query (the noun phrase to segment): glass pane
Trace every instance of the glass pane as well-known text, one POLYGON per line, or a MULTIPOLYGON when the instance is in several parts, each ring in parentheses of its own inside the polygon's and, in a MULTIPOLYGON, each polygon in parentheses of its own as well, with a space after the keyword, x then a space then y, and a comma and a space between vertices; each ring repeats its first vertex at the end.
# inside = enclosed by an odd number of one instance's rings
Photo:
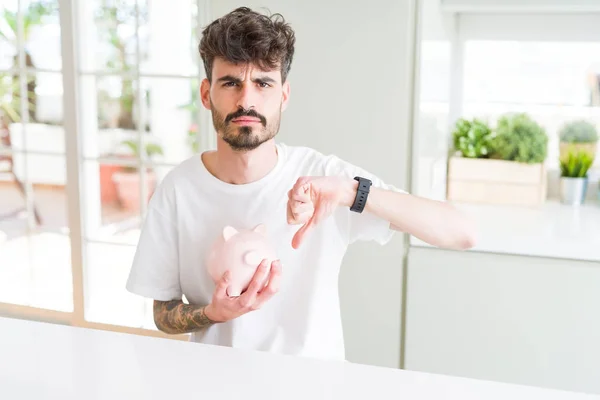
MULTIPOLYGON (((507 112, 525 112, 546 129, 549 139, 546 163, 552 169, 557 170, 559 166, 559 132, 564 123, 584 119, 600 128, 600 43, 550 42, 468 41, 465 46, 464 83, 464 116, 468 118, 481 118, 488 121, 494 127, 498 117, 507 112)), ((596 157, 595 165, 600 165, 600 158, 596 157)))
POLYGON ((15 163, 13 170, 20 181, 47 186, 53 186, 58 187, 64 190, 66 183, 66 162, 64 157, 51 155, 29 154, 17 152, 13 154, 15 163))
POLYGON ((165 177, 176 165, 149 165, 147 174, 149 181, 153 182, 153 187, 155 188, 159 186, 162 182, 165 177))
POLYGON ((68 226, 65 181, 52 173, 58 170, 64 171, 65 163, 62 157, 45 156, 41 157, 16 153, 0 162, 0 301, 62 311, 72 311, 72 281, 69 237, 65 234, 68 226), (28 201, 32 212, 28 213, 28 201))
POLYGON ((138 67, 138 57, 140 70, 145 73, 196 75, 198 70, 197 37, 196 31, 198 18, 196 0, 185 0, 170 3, 156 0, 139 0, 137 11, 134 0, 94 0, 81 5, 81 14, 84 22, 80 34, 82 41, 82 66, 84 71, 108 70, 129 73, 138 67), (136 27, 138 23, 139 49, 136 36, 136 27), (171 21, 178 21, 174 25, 171 21))
MULTIPOLYGON (((83 153, 86 158, 111 157, 118 157, 123 154, 127 155, 130 150, 126 143, 138 140, 138 133, 139 113, 137 99, 138 95, 136 81, 127 77, 111 76, 104 77, 84 76, 81 82, 82 97, 83 153)), ((142 104, 147 104, 145 96, 142 100, 142 104)))
MULTIPOLYGON (((156 329, 152 315, 152 301, 129 293, 124 287, 128 277, 140 232, 141 222, 138 211, 128 210, 126 205, 120 203, 119 196, 138 196, 134 193, 129 193, 126 187, 121 195, 118 186, 104 192, 105 203, 100 206, 102 210, 100 217, 84 211, 85 225, 90 226, 100 219, 94 243, 88 243, 85 268, 86 318, 89 321, 138 327, 149 329, 156 329), (90 222, 88 216, 97 220, 90 222), (99 241, 107 241, 107 243, 95 243, 99 241)), ((148 169, 148 177, 158 186, 173 166, 156 166, 148 169)), ((131 175, 127 179, 134 179, 139 176, 133 171, 110 165, 111 170, 105 172, 115 177, 118 173, 131 175)), ((93 198, 85 202, 85 208, 98 203, 97 199, 93 198)), ((91 161, 86 164, 86 169, 97 169, 98 165, 91 161)), ((90 191, 85 189, 86 194, 90 191)))
POLYGON ((151 311, 151 301, 128 292, 125 286, 135 251, 135 246, 94 243, 88 243, 86 247, 85 282, 86 303, 85 310, 85 317, 87 321, 128 326, 141 328, 147 326, 147 313, 151 311))
POLYGON ((525 104, 542 104, 562 106, 589 106, 591 102, 591 91, 590 78, 600 73, 600 43, 589 42, 583 43, 559 42, 515 42, 493 41, 469 41, 465 44, 464 89, 465 102, 475 102, 525 104))
POLYGON ((136 5, 134 0, 95 0, 79 2, 81 21, 80 25, 81 51, 81 58, 83 71, 109 70, 114 71, 131 71, 135 69, 136 59, 136 5))
POLYGON ((3 132, 2 138, 4 146, 13 148, 22 149, 24 145, 21 124, 35 118, 35 103, 31 87, 32 81, 25 89, 21 88, 21 79, 19 75, 5 72, 0 72, 0 125, 3 132), (28 93, 28 96, 23 96, 24 91, 28 93))
POLYGON ((92 240, 97 241, 135 245, 139 238, 141 222, 141 209, 142 203, 148 203, 157 186, 173 166, 147 166, 144 182, 142 180, 139 168, 117 164, 103 163, 91 160, 84 163, 84 176, 83 183, 84 199, 82 207, 82 213, 87 231, 86 237, 92 240), (142 189, 146 193, 145 201, 141 201, 142 189))
MULTIPOLYGON (((24 43, 25 57, 25 65, 29 67, 60 70, 61 66, 60 28, 58 6, 58 0, 20 0, 23 31, 22 43, 24 43)), ((18 5, 18 0, 4 0, 0 6, 0 69, 6 69, 19 66, 17 51, 18 35, 17 13, 18 5)))
POLYGON ((59 7, 59 0, 31 0, 29 1, 21 0, 23 10, 26 59, 27 66, 36 68, 58 70, 62 69, 61 45, 59 7))
POLYGON ((172 164, 177 164, 196 153, 198 149, 197 133, 198 121, 198 107, 202 105, 199 100, 199 87, 197 79, 170 78, 141 78, 141 84, 148 97, 147 121, 150 132, 146 140, 149 143, 155 143, 159 145, 147 148, 150 160, 172 164))
POLYGON ((196 32, 198 19, 197 10, 197 0, 182 0, 174 2, 167 2, 163 0, 140 0, 140 46, 142 50, 140 69, 142 73, 179 75, 198 75, 198 41, 196 32), (172 21, 177 21, 176 25, 172 21))
MULTIPOLYGON (((9 224, 5 221, 0 221, 0 302, 21 305, 29 305, 31 296, 30 273, 30 261, 28 255, 30 252, 27 236, 22 236, 14 237, 8 236, 10 233, 9 224)), ((6 211, 6 198, 0 198, 0 212, 4 214, 6 211)), ((4 187, 0 191, 5 192, 4 187)))
POLYGON ((34 235, 30 236, 29 254, 32 273, 31 279, 32 295, 30 305, 35 307, 69 312, 73 311, 72 273, 70 251, 70 240, 68 236, 52 231, 41 231, 34 235))
POLYGON ((17 30, 16 17, 18 5, 18 0, 5 0, 0 3, 0 69, 9 69, 18 65, 17 52, 17 30))
POLYGON ((18 184, 12 172, 15 163, 11 155, 0 155, 0 302, 24 305, 29 303, 31 295, 29 250, 27 240, 27 202, 26 187, 18 184))
POLYGON ((116 164, 101 163, 97 161, 86 161, 83 168, 84 174, 83 184, 84 196, 82 207, 82 215, 84 219, 88 238, 98 241, 124 243, 134 245, 139 239, 140 203, 139 176, 128 174, 130 168, 116 164))
POLYGON ((414 180, 413 193, 423 196, 443 200, 446 196, 445 173, 446 157, 448 147, 447 130, 449 111, 451 56, 451 47, 448 42, 432 40, 424 40, 421 47, 422 55, 420 67, 420 86, 418 126, 418 148, 415 157, 415 162, 419 164, 416 170, 419 175, 414 180))
MULTIPOLYGON (((9 127, 13 151, 34 152, 54 153, 62 155, 66 154, 65 147, 65 135, 63 123, 62 75, 58 73, 38 73, 27 75, 27 88, 28 98, 24 100, 29 108, 27 117, 22 119, 21 105, 11 105, 15 114, 9 127), (23 120, 29 121, 23 125, 23 120)), ((15 86, 16 90, 13 96, 14 102, 20 100, 21 87, 15 86)), ((3 78, 7 83, 10 77, 5 75, 3 78)))

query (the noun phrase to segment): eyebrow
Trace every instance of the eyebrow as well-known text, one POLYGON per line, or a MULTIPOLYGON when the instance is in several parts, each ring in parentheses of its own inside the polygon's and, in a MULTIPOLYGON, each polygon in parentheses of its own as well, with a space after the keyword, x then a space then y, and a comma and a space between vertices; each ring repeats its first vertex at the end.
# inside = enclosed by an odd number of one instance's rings
MULTIPOLYGON (((220 82, 227 81, 227 82, 232 81, 238 83, 242 81, 238 78, 234 76, 230 75, 226 75, 221 77, 216 81, 220 82)), ((275 83, 277 82, 274 79, 267 76, 263 76, 261 77, 253 78, 252 81, 254 82, 275 83)))

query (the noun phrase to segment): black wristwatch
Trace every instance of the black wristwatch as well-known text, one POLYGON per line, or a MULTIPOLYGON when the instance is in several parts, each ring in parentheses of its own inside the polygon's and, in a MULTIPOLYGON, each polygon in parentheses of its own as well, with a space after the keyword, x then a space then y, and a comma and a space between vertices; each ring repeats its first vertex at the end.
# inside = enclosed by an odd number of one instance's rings
POLYGON ((358 213, 362 213, 366 204, 371 185, 372 185, 372 181, 366 178, 356 176, 354 179, 358 181, 358 187, 356 196, 353 204, 350 209, 350 210, 358 213))

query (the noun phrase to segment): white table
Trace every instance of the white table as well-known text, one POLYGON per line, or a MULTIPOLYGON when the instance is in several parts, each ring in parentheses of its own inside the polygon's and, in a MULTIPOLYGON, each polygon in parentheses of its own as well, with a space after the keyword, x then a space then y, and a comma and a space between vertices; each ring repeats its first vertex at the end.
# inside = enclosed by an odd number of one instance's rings
POLYGON ((159 400, 208 399, 276 400, 353 399, 503 399, 591 399, 600 397, 535 388, 339 362, 331 362, 233 349, 186 342, 70 327, 44 323, 0 318, 0 399, 14 400, 29 399, 91 400, 96 399, 159 400))

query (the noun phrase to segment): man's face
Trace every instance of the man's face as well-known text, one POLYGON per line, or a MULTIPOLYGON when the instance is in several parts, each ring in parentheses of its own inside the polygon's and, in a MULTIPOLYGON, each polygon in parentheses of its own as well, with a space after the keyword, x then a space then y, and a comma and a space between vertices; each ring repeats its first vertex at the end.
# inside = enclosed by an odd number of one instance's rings
POLYGON ((235 150, 240 151, 252 150, 271 139, 278 133, 282 111, 286 108, 289 95, 289 83, 282 84, 280 70, 263 71, 252 65, 235 65, 218 58, 214 60, 212 75, 212 84, 206 80, 202 81, 201 93, 204 106, 211 110, 214 126, 219 136, 235 150))

